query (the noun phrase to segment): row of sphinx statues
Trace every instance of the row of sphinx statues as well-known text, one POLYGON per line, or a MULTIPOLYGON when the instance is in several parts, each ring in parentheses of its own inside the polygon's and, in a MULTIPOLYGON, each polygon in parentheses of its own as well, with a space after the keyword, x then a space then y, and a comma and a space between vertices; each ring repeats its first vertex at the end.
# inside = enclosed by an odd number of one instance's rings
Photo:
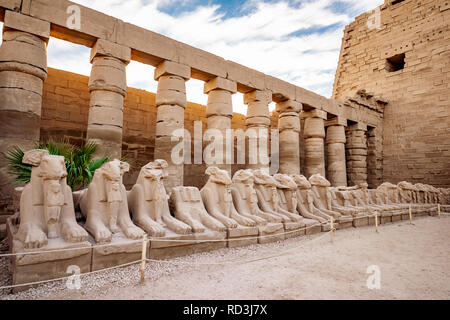
POLYGON ((96 243, 109 243, 114 233, 122 232, 129 239, 140 239, 146 233, 153 237, 164 237, 168 229, 178 234, 203 233, 206 229, 221 231, 242 226, 263 226, 270 223, 280 223, 295 222, 301 227, 321 225, 323 231, 330 230, 331 217, 337 226, 342 223, 350 223, 356 219, 372 216, 376 212, 381 216, 390 216, 407 212, 410 206, 416 211, 429 210, 436 207, 437 203, 450 204, 450 190, 425 185, 402 182, 396 185, 384 183, 376 189, 369 190, 365 184, 353 187, 330 187, 330 183, 323 177, 316 174, 308 179, 301 175, 269 174, 262 170, 238 170, 231 179, 228 172, 215 167, 208 167, 205 173, 210 177, 203 188, 178 186, 168 195, 164 186, 167 164, 164 160, 153 161, 141 168, 135 185, 128 192, 123 184, 123 176, 130 168, 126 162, 115 160, 106 163, 95 172, 92 181, 86 189, 74 193, 66 182, 67 173, 63 157, 51 155, 46 150, 32 150, 25 153, 23 163, 32 165, 31 180, 21 191, 20 202, 19 227, 13 238, 22 242, 25 248, 40 248, 46 245, 49 239, 59 238, 71 243, 86 241, 90 232, 96 243), (81 226, 76 219, 76 209, 84 216, 85 222, 81 226))

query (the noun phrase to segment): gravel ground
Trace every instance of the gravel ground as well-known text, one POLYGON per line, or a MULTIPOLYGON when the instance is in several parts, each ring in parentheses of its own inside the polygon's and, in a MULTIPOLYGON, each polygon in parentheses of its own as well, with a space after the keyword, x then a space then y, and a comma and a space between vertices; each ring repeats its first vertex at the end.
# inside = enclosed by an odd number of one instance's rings
MULTIPOLYGON (((333 245, 328 234, 319 234, 268 244, 221 250, 173 259, 163 262, 148 262, 146 269, 146 280, 144 284, 139 283, 139 264, 84 276, 79 290, 68 290, 64 281, 50 283, 13 295, 0 290, 0 299, 195 299, 394 299, 450 299, 450 218, 446 216, 440 219, 429 217, 416 219, 413 226, 404 221, 380 226, 380 232, 375 234, 374 227, 353 228, 337 231, 333 245), (369 274, 365 273, 370 264, 379 266, 381 273, 381 289, 369 290, 365 284, 369 274)), ((0 286, 10 284, 6 258, 0 258, 0 286)))

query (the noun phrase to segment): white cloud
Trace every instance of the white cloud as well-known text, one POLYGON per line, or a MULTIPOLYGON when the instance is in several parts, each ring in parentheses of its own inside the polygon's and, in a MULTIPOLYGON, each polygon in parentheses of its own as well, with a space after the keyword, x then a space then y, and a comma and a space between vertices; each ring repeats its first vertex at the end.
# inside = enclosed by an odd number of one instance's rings
MULTIPOLYGON (((266 2, 259 0, 251 0, 244 3, 246 16, 226 17, 219 9, 218 5, 191 6, 191 11, 186 11, 176 17, 161 11, 169 5, 176 5, 181 0, 74 0, 78 3, 199 48, 306 88, 326 96, 330 96, 336 67, 338 62, 343 26, 352 21, 354 15, 370 10, 383 3, 383 0, 339 0, 349 6, 345 12, 337 13, 330 8, 331 4, 336 4, 338 0, 307 0, 266 2)), ((79 73, 88 74, 90 70, 89 57, 89 49, 52 39, 49 46, 49 66, 55 67, 79 73)), ((153 68, 132 62, 127 69, 128 85, 151 91, 156 91, 156 83, 153 79, 153 68)), ((206 97, 203 93, 201 81, 192 80, 188 82, 188 99, 194 102, 206 104, 206 97)), ((246 108, 243 104, 241 97, 237 96, 233 99, 235 111, 245 113, 246 108)), ((183 1, 183 8, 188 7, 191 2, 183 1)))

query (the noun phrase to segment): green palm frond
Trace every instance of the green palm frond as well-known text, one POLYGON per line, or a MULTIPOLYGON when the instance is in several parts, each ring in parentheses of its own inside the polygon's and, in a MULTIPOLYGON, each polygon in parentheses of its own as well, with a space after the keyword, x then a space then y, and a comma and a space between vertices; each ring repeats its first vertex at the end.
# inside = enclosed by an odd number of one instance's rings
MULTIPOLYGON (((81 147, 70 144, 67 140, 50 140, 45 144, 37 146, 38 148, 47 150, 50 154, 64 156, 67 173, 67 184, 74 190, 87 186, 92 180, 95 171, 105 163, 109 161, 108 157, 92 160, 98 145, 90 141, 81 147)), ((21 163, 25 152, 19 147, 15 145, 12 149, 5 153, 4 157, 9 164, 9 172, 16 176, 15 181, 28 183, 30 180, 32 166, 21 163)))

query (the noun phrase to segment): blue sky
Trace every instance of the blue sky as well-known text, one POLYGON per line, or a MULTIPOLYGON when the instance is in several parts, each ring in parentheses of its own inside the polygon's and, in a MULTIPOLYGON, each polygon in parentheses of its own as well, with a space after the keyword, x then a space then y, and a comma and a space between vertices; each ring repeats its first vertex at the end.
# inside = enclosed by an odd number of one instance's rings
MULTIPOLYGON (((253 0, 247 1, 201 0, 75 0, 75 2, 191 45, 295 84, 330 98, 344 27, 360 14, 373 9, 384 2, 383 0, 253 0)), ((49 41, 48 54, 48 66, 87 75, 90 71, 89 56, 89 48, 72 44, 53 38, 49 41)), ((155 92, 157 84, 153 79, 153 67, 131 62, 127 69, 127 80, 129 86, 155 92)), ((193 79, 187 82, 187 94, 190 101, 205 104, 207 97, 203 93, 203 82, 193 79)), ((235 94, 233 98, 234 111, 246 114, 246 110, 240 94, 235 94)))

